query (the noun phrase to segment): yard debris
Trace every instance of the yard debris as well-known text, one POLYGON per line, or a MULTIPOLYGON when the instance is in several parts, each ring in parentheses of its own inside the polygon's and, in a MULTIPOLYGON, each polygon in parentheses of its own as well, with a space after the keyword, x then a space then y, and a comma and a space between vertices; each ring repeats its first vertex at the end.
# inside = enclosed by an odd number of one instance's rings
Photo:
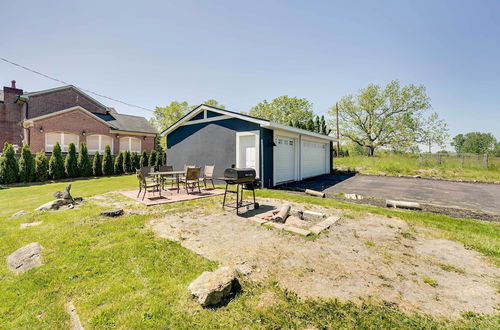
POLYGON ((11 216, 13 218, 22 216, 28 213, 28 212, 24 210, 21 210, 15 213, 11 216))
POLYGON ((42 248, 38 242, 34 242, 20 248, 7 257, 8 268, 18 274, 27 271, 31 269, 42 265, 42 262, 40 254, 42 248))
POLYGON ((303 236, 307 236, 311 234, 311 231, 293 226, 288 226, 286 225, 283 229, 286 231, 303 236))
POLYGON ((417 210, 421 210, 422 208, 419 203, 415 202, 400 201, 392 200, 388 200, 386 201, 386 205, 387 207, 400 208, 417 210))
POLYGON ((272 220, 279 223, 283 223, 287 220, 285 219, 287 218, 291 208, 291 205, 289 204, 285 204, 283 205, 282 205, 278 212, 274 215, 272 220))
POLYGON ((75 198, 74 200, 70 193, 71 188, 71 184, 68 184, 63 192, 57 191, 52 195, 58 199, 49 202, 42 205, 35 210, 38 211, 42 211, 57 210, 63 206, 68 205, 69 208, 73 208, 75 204, 81 202, 83 198, 75 198))
POLYGON ((289 226, 302 227, 306 227, 310 224, 308 222, 303 220, 296 216, 291 215, 291 216, 288 217, 285 223, 285 224, 289 226))
POLYGON ((311 218, 324 218, 325 216, 325 214, 324 213, 307 210, 303 210, 305 211, 301 211, 302 215, 302 219, 307 220, 308 220, 311 218))
POLYGON ((191 293, 203 307, 214 305, 221 303, 223 299, 229 296, 238 283, 236 276, 235 271, 229 267, 222 267, 212 272, 204 272, 189 285, 188 289, 191 293))
POLYGON ((26 223, 20 224, 20 229, 23 229, 31 227, 37 226, 43 223, 41 222, 43 221, 37 220, 39 221, 35 221, 30 223, 26 223))
POLYGON ((70 315, 71 320, 70 321, 70 329, 73 330, 82 330, 84 329, 82 325, 79 317, 76 311, 76 309, 73 303, 74 302, 69 302, 68 304, 67 302, 66 309, 67 311, 70 315))
POLYGON ((321 192, 309 189, 306 189, 305 192, 306 194, 318 197, 325 198, 325 193, 323 192, 321 192))
POLYGON ((253 267, 251 265, 245 264, 244 263, 236 266, 235 265, 235 270, 239 275, 244 276, 250 275, 253 271, 253 267))
POLYGON ((356 194, 352 193, 354 194, 344 194, 344 197, 347 199, 358 200, 362 200, 364 197, 361 195, 356 194))
POLYGON ((120 216, 124 214, 124 210, 121 208, 117 208, 119 209, 106 210, 101 212, 100 214, 103 216, 112 217, 116 217, 120 216))
POLYGON ((318 234, 323 231, 327 229, 337 222, 340 218, 337 216, 331 216, 319 223, 308 229, 315 234, 318 234))

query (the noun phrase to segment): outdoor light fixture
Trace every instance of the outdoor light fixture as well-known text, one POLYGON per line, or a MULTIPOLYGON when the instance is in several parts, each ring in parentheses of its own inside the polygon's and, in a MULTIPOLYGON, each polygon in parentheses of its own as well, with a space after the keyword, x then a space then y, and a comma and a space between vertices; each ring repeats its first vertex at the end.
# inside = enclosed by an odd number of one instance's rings
POLYGON ((40 127, 39 131, 41 132, 39 133, 43 133, 43 127, 40 127))
POLYGON ((116 134, 116 138, 119 139, 120 138, 119 134, 116 134))
POLYGON ((144 135, 143 140, 146 140, 146 136, 145 137, 144 135))
POLYGON ((85 130, 83 130, 82 133, 83 136, 87 135, 86 134, 85 130))

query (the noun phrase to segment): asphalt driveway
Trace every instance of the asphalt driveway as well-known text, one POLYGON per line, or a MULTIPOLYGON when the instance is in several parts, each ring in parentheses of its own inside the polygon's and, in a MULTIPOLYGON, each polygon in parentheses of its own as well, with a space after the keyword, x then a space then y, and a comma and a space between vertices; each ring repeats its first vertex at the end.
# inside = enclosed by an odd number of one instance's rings
POLYGON ((473 210, 491 212, 500 214, 500 185, 496 184, 454 182, 415 178, 372 176, 359 174, 354 176, 338 175, 327 175, 288 185, 303 188, 324 191, 331 194, 340 193, 355 193, 360 195, 380 198, 413 201, 445 207, 455 207, 473 210))

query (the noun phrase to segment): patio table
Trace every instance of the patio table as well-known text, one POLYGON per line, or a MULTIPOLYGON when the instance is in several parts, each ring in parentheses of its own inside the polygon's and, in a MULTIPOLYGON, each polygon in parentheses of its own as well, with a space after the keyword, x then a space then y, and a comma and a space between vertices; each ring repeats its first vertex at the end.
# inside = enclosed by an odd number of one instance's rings
MULTIPOLYGON (((177 193, 179 193, 180 189, 179 187, 180 185, 179 176, 185 174, 185 171, 181 170, 183 171, 156 171, 149 174, 154 175, 156 175, 161 182, 161 176, 175 176, 176 178, 177 189, 177 193)), ((162 188, 163 189, 164 189, 163 185, 162 188)))

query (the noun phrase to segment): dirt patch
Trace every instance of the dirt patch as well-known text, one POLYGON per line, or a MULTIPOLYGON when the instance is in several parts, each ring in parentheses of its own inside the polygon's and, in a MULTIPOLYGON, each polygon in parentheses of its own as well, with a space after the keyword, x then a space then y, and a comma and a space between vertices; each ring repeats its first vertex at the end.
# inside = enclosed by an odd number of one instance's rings
MULTIPOLYGON (((298 205, 292 203, 292 207, 300 207, 330 214, 337 212, 341 215, 341 221, 314 240, 308 239, 264 226, 229 212, 223 212, 200 216, 193 213, 182 213, 151 220, 151 228, 161 237, 178 241, 185 247, 209 259, 217 261, 224 265, 233 266, 243 262, 253 267, 254 271, 248 277, 255 280, 274 280, 282 287, 295 292, 302 297, 338 298, 357 302, 368 299, 394 303, 407 311, 414 311, 457 318, 464 310, 479 313, 495 313, 500 303, 500 296, 495 288, 499 280, 500 273, 496 267, 488 263, 479 253, 467 249, 461 244, 446 240, 427 237, 425 229, 409 227, 403 220, 374 215, 353 216, 349 213, 308 205, 298 205)), ((279 205, 281 201, 269 199, 258 199, 263 209, 279 205)), ((255 215, 250 211, 248 217, 255 215)))

